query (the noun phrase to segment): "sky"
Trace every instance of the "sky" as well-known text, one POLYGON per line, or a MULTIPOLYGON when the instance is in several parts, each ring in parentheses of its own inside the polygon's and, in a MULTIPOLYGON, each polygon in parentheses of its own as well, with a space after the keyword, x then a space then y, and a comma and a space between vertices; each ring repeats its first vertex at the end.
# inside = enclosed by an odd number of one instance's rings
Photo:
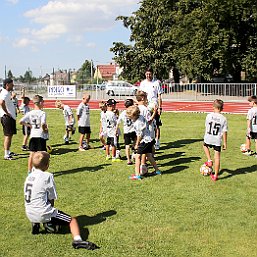
POLYGON ((54 0, 50 1, 46 0, 0 0, 1 19, 0 30, 0 78, 5 78, 5 72, 11 71, 15 77, 23 76, 27 70, 32 71, 32 75, 36 77, 50 73, 54 70, 74 69, 76 70, 81 67, 85 60, 92 60, 94 65, 105 64, 112 62, 114 55, 109 49, 113 46, 113 42, 118 42, 129 43, 130 31, 124 27, 122 21, 114 21, 118 15, 129 16, 139 8, 139 0, 54 0))

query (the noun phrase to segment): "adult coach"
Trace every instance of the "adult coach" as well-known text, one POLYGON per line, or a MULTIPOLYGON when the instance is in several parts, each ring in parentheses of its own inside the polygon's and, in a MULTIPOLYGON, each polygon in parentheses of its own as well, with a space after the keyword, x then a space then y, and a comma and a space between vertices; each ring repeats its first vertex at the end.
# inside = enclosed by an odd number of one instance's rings
POLYGON ((155 148, 157 151, 160 147, 160 127, 162 124, 160 117, 162 112, 162 89, 158 80, 153 80, 153 70, 150 68, 148 68, 145 73, 145 75, 146 79, 141 82, 140 85, 140 90, 141 90, 147 93, 147 96, 148 104, 153 103, 157 106, 158 110, 155 116, 156 126, 156 133, 155 137, 156 139, 155 148))
POLYGON ((12 79, 8 78, 4 80, 3 84, 3 88, 0 94, 0 111, 1 123, 3 127, 4 139, 4 159, 7 160, 13 160, 12 156, 15 154, 10 151, 10 149, 13 135, 17 133, 16 126, 16 112, 15 107, 11 98, 11 90, 12 92, 14 86, 13 81, 12 79))

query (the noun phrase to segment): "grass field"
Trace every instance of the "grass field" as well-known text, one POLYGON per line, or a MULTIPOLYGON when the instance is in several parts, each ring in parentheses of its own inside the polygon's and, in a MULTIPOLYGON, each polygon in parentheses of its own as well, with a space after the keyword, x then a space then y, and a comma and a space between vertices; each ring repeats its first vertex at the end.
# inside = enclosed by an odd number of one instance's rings
MULTIPOLYGON (((127 178, 133 171, 133 167, 126 165, 126 161, 113 164, 109 161, 105 161, 105 153, 101 150, 98 139, 99 111, 91 111, 92 144, 95 148, 82 153, 77 151, 78 133, 74 135, 74 141, 68 145, 63 145, 64 123, 61 110, 47 110, 51 138, 49 142, 53 148, 49 172, 54 172, 58 195, 56 207, 78 218, 84 238, 96 243, 101 249, 91 252, 82 249, 76 250, 71 247, 72 238, 69 233, 53 235, 40 234, 35 236, 31 235, 31 226, 25 215, 23 197, 23 184, 27 174, 27 153, 20 150, 22 139, 20 125, 18 133, 14 138, 12 150, 20 154, 15 161, 1 161, 0 184, 1 203, 0 214, 1 219, 0 256, 16 257, 45 256, 99 256, 114 257, 161 256, 165 257, 184 256, 205 256, 236 257, 257 256, 257 173, 257 159, 242 155, 239 150, 240 144, 244 143, 246 121, 244 115, 227 115, 229 127, 228 140, 228 149, 221 154, 221 178, 216 182, 200 175, 199 167, 206 160, 202 148, 205 114, 191 114, 163 113, 162 117, 163 123, 161 141, 161 147, 156 156, 158 164, 163 172, 162 176, 149 177, 140 181, 131 181, 127 178)), ((0 156, 4 156, 1 148, 0 156)))

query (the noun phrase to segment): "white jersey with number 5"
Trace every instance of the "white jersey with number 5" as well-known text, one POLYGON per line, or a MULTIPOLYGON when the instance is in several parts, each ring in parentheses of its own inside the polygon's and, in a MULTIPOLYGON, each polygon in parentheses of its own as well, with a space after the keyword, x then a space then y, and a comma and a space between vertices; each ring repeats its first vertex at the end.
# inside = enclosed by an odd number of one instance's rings
POLYGON ((227 119, 220 113, 216 113, 212 112, 214 113, 209 113, 206 118, 205 125, 205 132, 204 141, 205 143, 210 145, 221 146, 223 133, 227 131, 228 130, 227 119))

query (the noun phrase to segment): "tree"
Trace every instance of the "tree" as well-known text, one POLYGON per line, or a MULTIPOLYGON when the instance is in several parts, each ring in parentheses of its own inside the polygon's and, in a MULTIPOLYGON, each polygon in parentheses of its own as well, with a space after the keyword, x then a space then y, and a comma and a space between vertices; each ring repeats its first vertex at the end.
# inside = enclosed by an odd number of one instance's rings
POLYGON ((13 77, 12 71, 10 69, 7 74, 7 77, 12 79, 13 77))
POLYGON ((26 83, 30 84, 37 81, 38 80, 34 77, 33 76, 32 72, 29 68, 25 73, 24 76, 20 76, 19 80, 24 83, 26 83))
POLYGON ((93 64, 91 60, 85 60, 81 67, 78 71, 77 79, 76 79, 78 83, 82 83, 80 84, 92 82, 92 80, 94 72, 95 69, 93 64))

